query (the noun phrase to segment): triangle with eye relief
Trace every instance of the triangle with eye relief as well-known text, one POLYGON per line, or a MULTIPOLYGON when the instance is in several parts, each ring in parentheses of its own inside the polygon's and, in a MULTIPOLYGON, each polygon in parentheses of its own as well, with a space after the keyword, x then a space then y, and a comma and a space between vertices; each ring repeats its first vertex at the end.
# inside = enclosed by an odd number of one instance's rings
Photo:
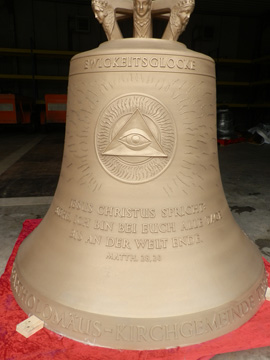
POLYGON ((130 118, 123 126, 112 140, 105 150, 102 155, 116 156, 143 157, 167 157, 162 148, 155 137, 138 109, 137 109, 130 118))

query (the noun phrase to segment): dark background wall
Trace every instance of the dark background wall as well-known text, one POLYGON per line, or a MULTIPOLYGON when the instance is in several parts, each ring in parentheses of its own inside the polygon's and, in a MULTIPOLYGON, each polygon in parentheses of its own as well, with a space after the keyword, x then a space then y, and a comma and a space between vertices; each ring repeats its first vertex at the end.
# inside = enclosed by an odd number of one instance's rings
MULTIPOLYGON (((14 93, 32 97, 38 105, 42 106, 44 102, 44 94, 49 93, 66 93, 68 72, 70 58, 76 53, 94 48, 107 39, 100 25, 95 19, 91 11, 91 0, 0 0, 0 93, 14 93)), ((263 0, 197 0, 195 9, 185 33, 181 36, 179 40, 195 51, 201 52, 212 57, 216 60, 217 83, 217 100, 218 106, 227 106, 232 109, 240 127, 248 127, 256 123, 269 120, 270 101, 269 97, 270 26, 269 18, 270 14, 270 0, 263 0)), ((120 24, 125 36, 131 36, 132 28, 132 23, 125 20, 120 24)), ((156 36, 161 33, 166 24, 161 19, 154 22, 156 36)))

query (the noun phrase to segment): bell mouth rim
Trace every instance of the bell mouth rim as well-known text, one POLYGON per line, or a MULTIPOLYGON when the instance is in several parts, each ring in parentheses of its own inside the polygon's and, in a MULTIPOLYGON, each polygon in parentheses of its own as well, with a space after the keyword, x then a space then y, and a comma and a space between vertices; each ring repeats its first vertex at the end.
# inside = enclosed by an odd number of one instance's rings
POLYGON ((122 317, 111 315, 91 313, 68 306, 46 298, 37 291, 34 295, 30 287, 24 286, 24 281, 18 277, 15 260, 12 271, 11 280, 11 286, 15 299, 20 307, 30 316, 34 315, 44 321, 45 328, 65 337, 90 345, 115 349, 138 350, 154 350, 193 345, 214 339, 235 330, 252 318, 263 304, 266 296, 261 294, 260 300, 255 303, 254 299, 260 287, 266 283, 266 274, 263 262, 260 276, 248 290, 238 298, 214 308, 196 313, 177 316, 164 316, 147 318, 133 317, 122 317), (16 291, 16 282, 21 284, 23 288, 23 301, 16 291), (16 280, 12 281, 15 273, 16 280), (28 298, 26 294, 30 294, 28 298))

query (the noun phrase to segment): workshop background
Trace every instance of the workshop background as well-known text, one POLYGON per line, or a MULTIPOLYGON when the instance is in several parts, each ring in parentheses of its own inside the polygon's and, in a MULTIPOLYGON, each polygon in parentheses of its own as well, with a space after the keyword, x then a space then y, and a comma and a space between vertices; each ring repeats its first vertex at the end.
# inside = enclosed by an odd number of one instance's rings
MULTIPOLYGON (((9 93, 28 97, 33 100, 34 110, 38 115, 45 110, 45 94, 66 94, 70 58, 77 53, 95 48, 106 39, 103 29, 94 17, 89 0, 0 0, 0 93, 5 95, 9 93)), ((238 129, 243 130, 269 119, 270 45, 270 4, 268 0, 247 1, 239 0, 198 0, 186 30, 178 40, 186 44, 188 48, 208 55, 215 59, 216 63, 217 85, 217 106, 233 110, 234 120, 238 129)), ((119 24, 126 38, 132 36, 132 21, 123 19, 119 24)), ((154 36, 160 36, 166 24, 164 20, 156 19, 154 23, 154 36)))

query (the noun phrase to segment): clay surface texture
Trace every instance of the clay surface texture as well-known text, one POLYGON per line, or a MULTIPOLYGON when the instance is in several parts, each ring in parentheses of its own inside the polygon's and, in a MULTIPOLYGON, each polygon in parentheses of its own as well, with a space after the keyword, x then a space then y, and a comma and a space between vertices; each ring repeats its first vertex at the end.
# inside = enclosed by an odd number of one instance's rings
POLYGON ((21 245, 12 272, 11 283, 14 295, 18 303, 27 314, 33 314, 43 321, 45 327, 70 338, 89 344, 120 349, 159 349, 200 343, 232 331, 250 319, 263 303, 267 286, 261 254, 234 221, 223 192, 217 155, 215 65, 211 58, 190 50, 176 40, 185 27, 194 5, 194 1, 103 1, 93 0, 93 8, 110 41, 101 44, 99 48, 76 55, 71 61, 69 79, 65 147, 59 183, 50 209, 41 223, 21 245), (117 24, 119 14, 134 17, 134 38, 124 40, 117 24), (158 15, 168 16, 168 24, 162 39, 152 39, 152 17, 158 15), (178 15, 186 10, 187 14, 184 21, 178 15))

